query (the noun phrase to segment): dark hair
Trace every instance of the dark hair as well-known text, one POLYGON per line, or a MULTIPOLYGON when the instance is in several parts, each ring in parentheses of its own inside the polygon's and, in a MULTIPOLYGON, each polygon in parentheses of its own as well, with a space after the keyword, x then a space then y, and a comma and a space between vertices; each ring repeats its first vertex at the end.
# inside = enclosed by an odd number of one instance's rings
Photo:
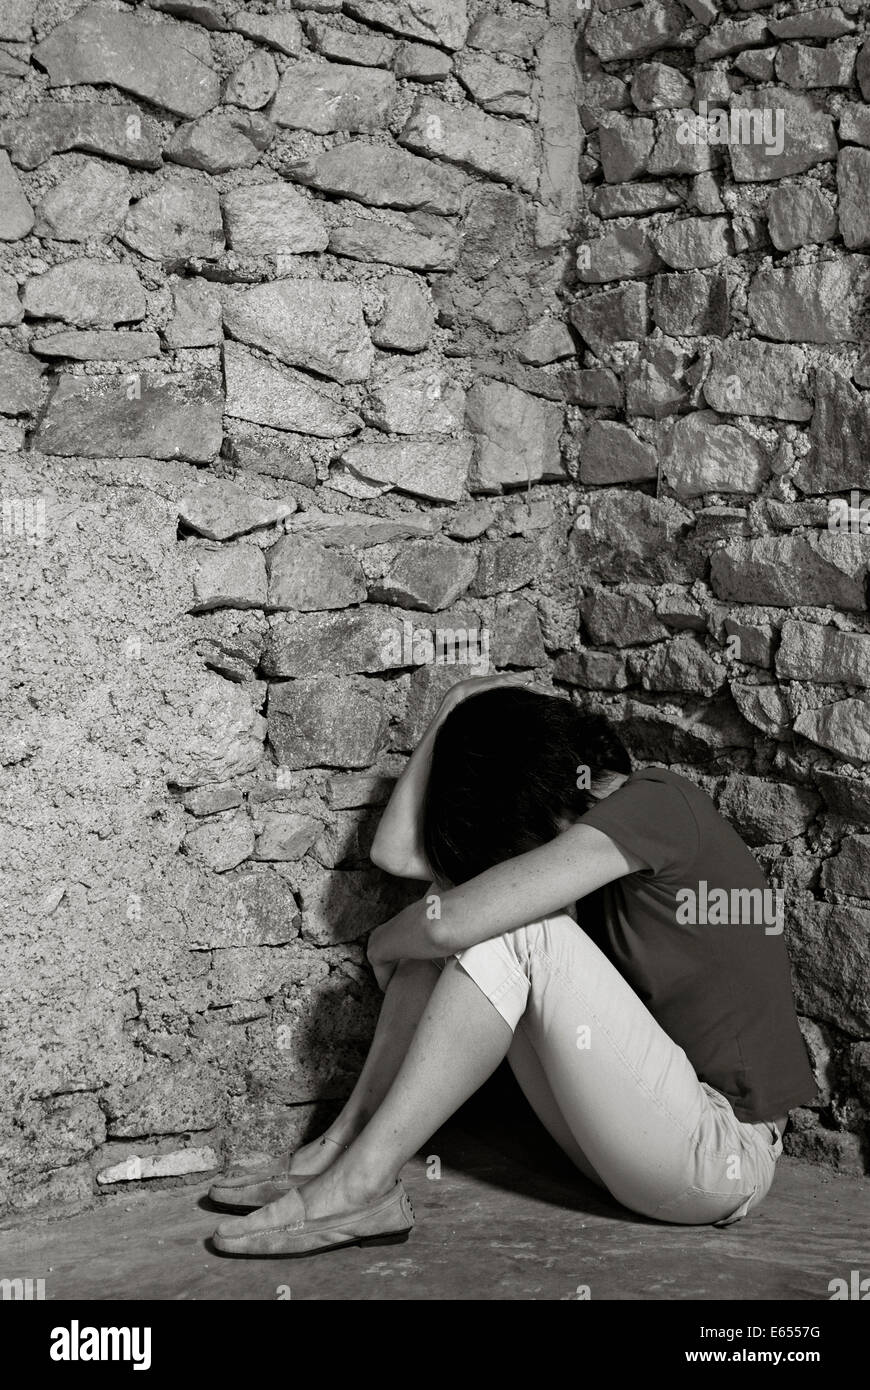
POLYGON ((498 687, 467 697, 449 713, 436 734, 424 805, 423 839, 427 860, 440 882, 459 884, 503 861, 548 842, 560 832, 560 817, 583 815, 595 801, 588 791, 578 786, 578 767, 587 766, 592 783, 606 771, 628 773, 632 770, 625 747, 603 718, 582 713, 566 699, 516 687, 498 687))

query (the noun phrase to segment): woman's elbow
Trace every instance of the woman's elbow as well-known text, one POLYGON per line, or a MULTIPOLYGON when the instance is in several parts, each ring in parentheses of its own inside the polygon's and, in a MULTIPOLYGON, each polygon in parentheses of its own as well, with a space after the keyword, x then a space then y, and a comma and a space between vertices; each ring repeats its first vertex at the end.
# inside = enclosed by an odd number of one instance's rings
POLYGON ((386 872, 391 872, 393 871, 387 854, 375 843, 372 844, 369 854, 370 860, 374 866, 386 872))
POLYGON ((416 880, 423 880, 431 877, 431 873, 425 864, 415 859, 401 859, 382 849, 375 842, 369 853, 369 858, 374 866, 395 877, 416 880))

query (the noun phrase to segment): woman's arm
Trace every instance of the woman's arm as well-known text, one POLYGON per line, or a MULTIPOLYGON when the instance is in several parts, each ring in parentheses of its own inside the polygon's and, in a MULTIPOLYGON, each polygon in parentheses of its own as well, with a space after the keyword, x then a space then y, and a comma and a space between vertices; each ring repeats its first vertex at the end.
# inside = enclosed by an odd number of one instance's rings
POLYGON ((559 912, 569 903, 618 878, 647 867, 641 860, 623 849, 603 832, 578 822, 542 846, 492 868, 465 883, 411 905, 370 934, 367 956, 373 965, 381 966, 403 959, 430 959, 443 957, 559 912))
POLYGON ((459 703, 470 695, 500 685, 517 683, 513 677, 500 675, 492 677, 478 677, 459 682, 448 691, 421 740, 397 781, 379 824, 370 852, 371 861, 378 867, 398 877, 431 880, 434 875, 426 860, 423 845, 423 807, 434 742, 438 729, 449 712, 459 703))

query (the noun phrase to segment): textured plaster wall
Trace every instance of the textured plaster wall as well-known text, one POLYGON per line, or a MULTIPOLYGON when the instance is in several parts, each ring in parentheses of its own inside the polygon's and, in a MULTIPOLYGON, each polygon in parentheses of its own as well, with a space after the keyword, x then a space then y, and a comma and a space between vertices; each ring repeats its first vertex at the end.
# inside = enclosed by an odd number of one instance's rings
POLYGON ((0 1, 0 446, 2 452, 4 640, 4 903, 2 1192, 11 1209, 88 1204, 108 1192, 195 1176, 297 1137, 348 1090, 376 1016, 377 996, 364 962, 364 935, 408 897, 367 861, 379 806, 447 686, 487 661, 609 712, 637 758, 674 765, 709 788, 786 891, 787 931, 820 1101, 795 1117, 792 1151, 860 1171, 870 1072, 866 877, 870 824, 866 534, 829 529, 829 499, 863 486, 869 432, 863 340, 870 232, 870 50, 860 7, 613 5, 369 1, 241 7, 219 0, 87 5, 0 1), (783 114, 783 149, 711 144, 690 117, 698 103, 783 114), (465 665, 432 663, 425 638, 433 629, 465 640, 465 665))

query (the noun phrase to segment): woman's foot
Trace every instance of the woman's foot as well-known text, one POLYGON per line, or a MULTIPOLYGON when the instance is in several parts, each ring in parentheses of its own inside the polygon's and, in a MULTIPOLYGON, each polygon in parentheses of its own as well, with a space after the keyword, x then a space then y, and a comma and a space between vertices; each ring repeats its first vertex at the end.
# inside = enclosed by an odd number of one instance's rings
POLYGON ((333 1138, 327 1133, 289 1153, 285 1170, 288 1174, 310 1177, 318 1175, 326 1171, 346 1149, 347 1143, 333 1138))
POLYGON ((279 1227, 299 1219, 299 1201, 301 1197, 306 1221, 317 1221, 351 1215, 387 1196, 395 1188, 396 1177, 380 1174, 373 1179, 364 1177, 355 1166, 342 1157, 322 1173, 301 1181, 299 1177, 284 1193, 274 1184, 268 1201, 230 1225, 235 1234, 279 1227))
POLYGON ((354 1245, 382 1245, 406 1240, 414 1224, 413 1208, 400 1181, 396 1181, 385 1195, 345 1213, 314 1217, 306 1208, 303 1196, 304 1187, 299 1187, 269 1206, 246 1217, 229 1218, 221 1223, 213 1236, 213 1248, 221 1254, 245 1257, 294 1257, 354 1245))
POLYGON ((272 1203, 304 1182, 328 1170, 330 1166, 345 1150, 345 1145, 328 1135, 324 1135, 294 1151, 277 1157, 264 1167, 253 1169, 233 1169, 214 1182, 209 1190, 209 1199, 216 1205, 235 1212, 249 1212, 272 1203))

